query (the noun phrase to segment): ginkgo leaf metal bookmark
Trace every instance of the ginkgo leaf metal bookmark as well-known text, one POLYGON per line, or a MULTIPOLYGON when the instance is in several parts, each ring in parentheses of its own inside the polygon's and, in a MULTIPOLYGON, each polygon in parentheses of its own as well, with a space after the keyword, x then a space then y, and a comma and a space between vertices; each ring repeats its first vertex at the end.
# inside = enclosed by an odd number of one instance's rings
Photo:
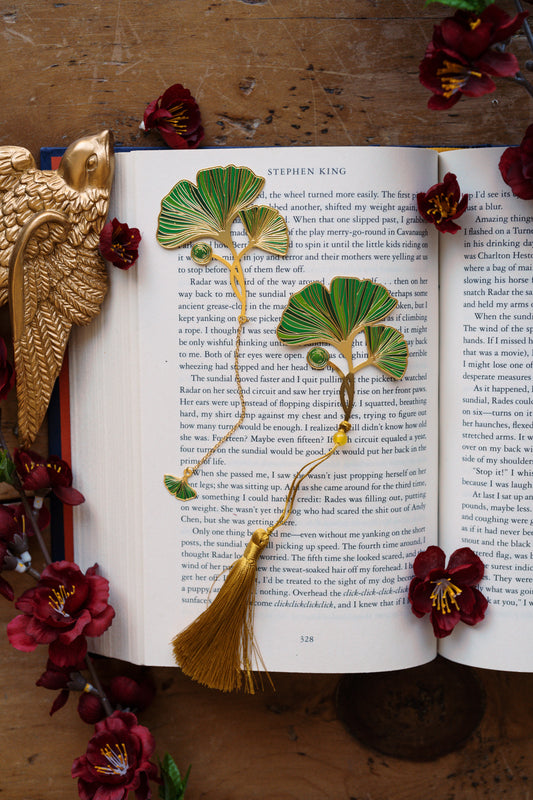
POLYGON ((287 523, 295 504, 301 482, 347 442, 354 401, 355 374, 364 368, 372 365, 397 381, 404 376, 408 361, 408 347, 402 334, 395 328, 379 324, 398 304, 385 287, 372 281, 339 276, 332 280, 329 291, 322 283, 312 282, 292 296, 283 312, 277 330, 278 340, 289 346, 315 345, 308 354, 308 363, 315 369, 332 368, 340 378, 340 402, 344 415, 332 437, 329 449, 304 465, 296 472, 288 491, 282 511, 273 524, 255 530, 242 556, 231 566, 219 591, 203 613, 173 640, 174 655, 185 674, 205 685, 225 691, 243 688, 251 693, 255 689, 253 670, 264 666, 254 639, 254 614, 257 562, 275 530, 287 523), (354 364, 353 343, 358 333, 365 336, 366 358, 354 364), (347 363, 346 371, 333 361, 322 343, 336 347, 347 363))
POLYGON ((241 411, 239 419, 195 465, 185 467, 182 477, 168 474, 164 476, 165 487, 177 498, 185 501, 196 497, 196 492, 189 484, 190 477, 240 426, 245 419, 246 407, 239 371, 239 359, 242 329, 247 320, 246 287, 242 259, 254 246, 276 256, 286 256, 289 240, 286 222, 276 209, 263 205, 251 205, 263 188, 265 180, 247 167, 225 166, 198 171, 195 184, 186 179, 178 182, 162 201, 157 230, 157 240, 164 248, 173 249, 192 242, 191 257, 196 264, 206 266, 213 260, 223 264, 229 271, 230 284, 240 305, 234 355, 234 370, 241 411), (234 246, 231 229, 238 216, 241 221, 248 239, 247 245, 238 252, 234 246), (214 240, 230 250, 230 259, 223 258, 207 241, 197 241, 205 238, 214 240))

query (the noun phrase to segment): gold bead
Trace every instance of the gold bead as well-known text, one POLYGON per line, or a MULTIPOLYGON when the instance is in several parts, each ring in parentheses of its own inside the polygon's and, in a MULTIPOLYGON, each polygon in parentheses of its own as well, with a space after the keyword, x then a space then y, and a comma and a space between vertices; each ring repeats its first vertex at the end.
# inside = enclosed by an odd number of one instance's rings
POLYGON ((347 440, 347 436, 345 432, 342 430, 338 430, 333 436, 333 441, 335 444, 342 445, 346 444, 347 440))

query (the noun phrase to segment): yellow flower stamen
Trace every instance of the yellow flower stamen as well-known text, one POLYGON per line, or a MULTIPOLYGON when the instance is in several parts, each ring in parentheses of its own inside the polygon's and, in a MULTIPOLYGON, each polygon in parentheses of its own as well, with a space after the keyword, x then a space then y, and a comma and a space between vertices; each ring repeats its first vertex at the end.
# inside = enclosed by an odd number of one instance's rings
POLYGON ((60 585, 59 590, 53 589, 49 595, 49 606, 55 611, 66 618, 70 616, 64 609, 67 599, 75 594, 75 587, 72 587, 69 592, 64 585, 60 585))
POLYGON ((457 207, 457 203, 451 194, 441 194, 429 199, 428 203, 430 207, 426 210, 428 214, 435 218, 434 222, 439 223, 451 217, 455 214, 457 207))
POLYGON ((443 96, 447 99, 460 89, 467 81, 470 76, 481 78, 483 73, 469 70, 459 63, 446 60, 444 60, 443 67, 437 70, 436 74, 441 80, 441 86, 443 90, 443 96))
POLYGON ((167 120, 175 129, 178 134, 183 134, 187 132, 188 115, 186 107, 183 104, 180 103, 168 109, 172 115, 171 119, 167 120))
POLYGON ((472 19, 469 22, 469 26, 471 30, 475 30, 481 23, 481 21, 480 17, 476 17, 478 18, 472 19))
POLYGON ((456 610, 460 610, 457 602, 456 597, 462 593, 461 589, 452 583, 449 579, 444 578, 437 581, 433 581, 436 585, 430 597, 433 607, 443 614, 450 613, 452 610, 450 603, 454 605, 456 610))
POLYGON ((95 771, 101 774, 110 775, 118 775, 122 776, 126 774, 128 769, 128 757, 126 747, 124 743, 116 743, 113 748, 108 744, 100 750, 101 753, 108 762, 108 766, 94 766, 95 771))

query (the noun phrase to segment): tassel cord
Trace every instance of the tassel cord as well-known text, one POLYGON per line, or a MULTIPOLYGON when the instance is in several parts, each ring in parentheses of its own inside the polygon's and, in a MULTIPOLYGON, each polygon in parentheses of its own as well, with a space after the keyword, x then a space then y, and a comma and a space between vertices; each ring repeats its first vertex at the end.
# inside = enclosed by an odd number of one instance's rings
POLYGON ((289 490, 282 513, 278 519, 273 525, 267 528, 269 535, 276 529, 286 522, 292 512, 298 490, 301 484, 310 473, 328 459, 338 448, 340 444, 335 444, 330 450, 316 459, 303 465, 294 477, 289 490))

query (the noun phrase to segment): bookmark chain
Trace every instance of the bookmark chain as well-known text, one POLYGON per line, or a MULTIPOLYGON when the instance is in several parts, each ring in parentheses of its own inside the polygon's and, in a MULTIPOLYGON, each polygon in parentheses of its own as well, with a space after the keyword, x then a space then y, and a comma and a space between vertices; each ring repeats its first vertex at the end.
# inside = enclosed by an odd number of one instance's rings
POLYGON ((240 377, 239 364, 240 347, 242 330, 244 325, 249 319, 244 315, 238 317, 239 323, 236 339, 234 362, 234 370, 238 393, 241 406, 241 413, 239 418, 232 428, 223 435, 215 444, 193 467, 187 468, 187 472, 189 476, 191 475, 211 457, 218 448, 224 444, 236 431, 245 419, 246 411, 245 399, 240 377))

